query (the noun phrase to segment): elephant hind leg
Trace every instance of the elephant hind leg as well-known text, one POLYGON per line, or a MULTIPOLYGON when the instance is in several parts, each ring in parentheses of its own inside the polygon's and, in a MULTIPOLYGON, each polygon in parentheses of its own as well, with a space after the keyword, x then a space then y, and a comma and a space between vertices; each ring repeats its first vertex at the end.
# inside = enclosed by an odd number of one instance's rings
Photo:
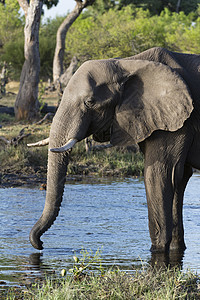
POLYGON ((183 216, 182 214, 183 206, 183 198, 185 189, 188 182, 193 173, 192 168, 191 166, 187 165, 184 166, 184 171, 182 179, 176 184, 173 202, 173 213, 172 211, 173 217, 173 225, 172 236, 172 240, 170 244, 170 250, 177 251, 184 251, 186 248, 184 240, 183 216))

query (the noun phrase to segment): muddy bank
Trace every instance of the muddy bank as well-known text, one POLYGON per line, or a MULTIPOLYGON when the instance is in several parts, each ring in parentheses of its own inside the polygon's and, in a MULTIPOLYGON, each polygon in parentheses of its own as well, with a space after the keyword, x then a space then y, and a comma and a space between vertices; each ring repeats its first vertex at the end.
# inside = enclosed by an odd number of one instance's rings
MULTIPOLYGON (((69 161, 67 177, 67 181, 78 181, 83 180, 95 182, 103 179, 104 178, 116 178, 135 177, 139 177, 143 175, 143 158, 140 153, 122 152, 113 149, 110 151, 92 152, 86 155, 84 145, 80 145, 71 155, 69 161)), ((1 164, 0 173, 0 187, 5 187, 5 188, 25 186, 29 187, 34 186, 41 188, 41 184, 46 185, 47 169, 47 149, 31 149, 31 150, 22 144, 17 147, 2 147, 2 151, 0 151, 0 160, 1 164)))
POLYGON ((42 187, 43 184, 46 184, 46 176, 37 175, 33 174, 34 175, 20 174, 7 174, 3 173, 5 174, 0 174, 0 188, 8 188, 24 186, 31 187, 35 186, 42 187))
MULTIPOLYGON (((33 174, 11 173, 0 173, 0 188, 24 187, 35 187, 41 190, 45 190, 46 188, 46 173, 45 172, 43 173, 37 174, 33 174)), ((73 183, 77 182, 90 183, 104 183, 111 180, 118 178, 119 179, 125 177, 119 175, 117 172, 114 176, 114 174, 110 172, 109 172, 104 176, 100 176, 97 174, 93 173, 85 175, 83 174, 72 175, 72 174, 67 175, 66 179, 66 183, 73 183)), ((138 176, 131 176, 135 178, 138 176)))

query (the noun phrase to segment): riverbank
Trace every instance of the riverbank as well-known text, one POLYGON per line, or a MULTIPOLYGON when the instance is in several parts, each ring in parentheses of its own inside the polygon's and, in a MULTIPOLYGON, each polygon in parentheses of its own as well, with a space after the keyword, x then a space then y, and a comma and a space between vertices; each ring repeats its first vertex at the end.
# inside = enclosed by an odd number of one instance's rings
MULTIPOLYGON (((0 177, 0 187, 7 187, 29 185, 43 185, 46 183, 47 161, 48 151, 47 146, 36 148, 28 148, 27 143, 36 142, 49 136, 51 120, 47 120, 41 124, 31 124, 15 121, 14 117, 4 114, 0 114, 0 123, 2 127, 0 130, 0 136, 4 138, 0 140, 0 160, 1 164, 0 177), (16 145, 16 139, 22 135, 22 131, 24 137, 16 145)), ((137 177, 143 175, 143 155, 135 148, 113 148, 98 150, 100 149, 95 149, 86 154, 85 140, 77 144, 70 155, 69 163, 68 167, 67 180, 73 180, 72 178, 80 180, 80 177, 124 177, 132 176, 137 177)), ((98 145, 93 142, 94 146, 98 145)))
POLYGON ((151 267, 145 270, 136 271, 134 275, 129 275, 123 272, 111 270, 105 272, 105 274, 96 276, 94 275, 86 276, 80 279, 77 279, 69 275, 63 279, 53 280, 48 279, 47 281, 40 285, 20 291, 10 291, 6 299, 35 299, 42 300, 46 299, 51 300, 57 299, 61 300, 72 299, 89 299, 93 300, 100 299, 147 299, 152 300, 159 299, 200 299, 200 284, 199 286, 200 277, 197 275, 189 271, 184 273, 178 269, 155 269, 151 267))

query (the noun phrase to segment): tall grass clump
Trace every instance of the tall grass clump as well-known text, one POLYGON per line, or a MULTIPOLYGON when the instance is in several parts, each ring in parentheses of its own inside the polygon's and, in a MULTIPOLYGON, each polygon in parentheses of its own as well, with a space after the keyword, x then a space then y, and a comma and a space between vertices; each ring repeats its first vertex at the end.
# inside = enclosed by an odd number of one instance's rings
POLYGON ((137 152, 129 151, 125 148, 113 148, 105 150, 94 150, 87 153, 85 151, 85 145, 83 140, 74 148, 71 154, 68 169, 68 174, 74 175, 79 174, 86 175, 90 174, 94 174, 100 176, 118 176, 122 177, 129 176, 142 176, 144 168, 144 161, 142 152, 137 152))
POLYGON ((0 130, 0 136, 9 142, 7 143, 0 139, 0 150, 1 172, 4 173, 22 173, 24 174, 37 172, 40 169, 46 169, 47 161, 47 156, 48 152, 47 147, 41 148, 28 148, 26 144, 37 141, 47 137, 49 133, 50 124, 45 124, 41 126, 32 125, 24 123, 19 123, 15 121, 14 117, 4 114, 0 114, 0 124, 3 126, 0 130), (25 137, 17 143, 16 142, 17 138, 19 137, 22 130, 24 130, 25 137))
MULTIPOLYGON (((49 279, 40 286, 34 287, 25 291, 20 299, 49 300, 85 299, 89 300, 104 299, 125 299, 129 300, 136 299, 162 300, 167 299, 200 299, 199 276, 189 271, 184 273, 178 269, 156 269, 150 267, 146 270, 136 271, 134 275, 129 275, 123 272, 108 270, 103 276, 99 275, 90 275, 78 280, 69 275, 62 279, 56 281, 49 279)), ((13 297, 8 299, 18 299, 13 297)))

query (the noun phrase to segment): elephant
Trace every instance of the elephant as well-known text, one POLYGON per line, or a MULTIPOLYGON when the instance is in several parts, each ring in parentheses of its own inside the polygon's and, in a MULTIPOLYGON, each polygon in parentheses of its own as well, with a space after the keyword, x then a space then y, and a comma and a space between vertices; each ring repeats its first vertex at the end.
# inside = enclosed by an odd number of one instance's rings
POLYGON ((30 243, 37 249, 43 249, 43 243, 40 238, 44 232, 50 228, 58 215, 63 195, 69 155, 71 150, 76 143, 92 135, 94 140, 100 142, 109 142, 114 146, 125 146, 138 144, 144 155, 144 179, 148 210, 148 220, 151 243, 151 251, 155 253, 184 252, 185 248, 183 220, 182 212, 184 191, 188 181, 193 172, 193 168, 200 169, 200 55, 173 52, 161 47, 154 47, 134 56, 126 58, 116 58, 85 61, 71 78, 65 90, 59 107, 52 121, 49 138, 28 146, 38 146, 49 143, 46 199, 43 213, 30 232, 30 243))

